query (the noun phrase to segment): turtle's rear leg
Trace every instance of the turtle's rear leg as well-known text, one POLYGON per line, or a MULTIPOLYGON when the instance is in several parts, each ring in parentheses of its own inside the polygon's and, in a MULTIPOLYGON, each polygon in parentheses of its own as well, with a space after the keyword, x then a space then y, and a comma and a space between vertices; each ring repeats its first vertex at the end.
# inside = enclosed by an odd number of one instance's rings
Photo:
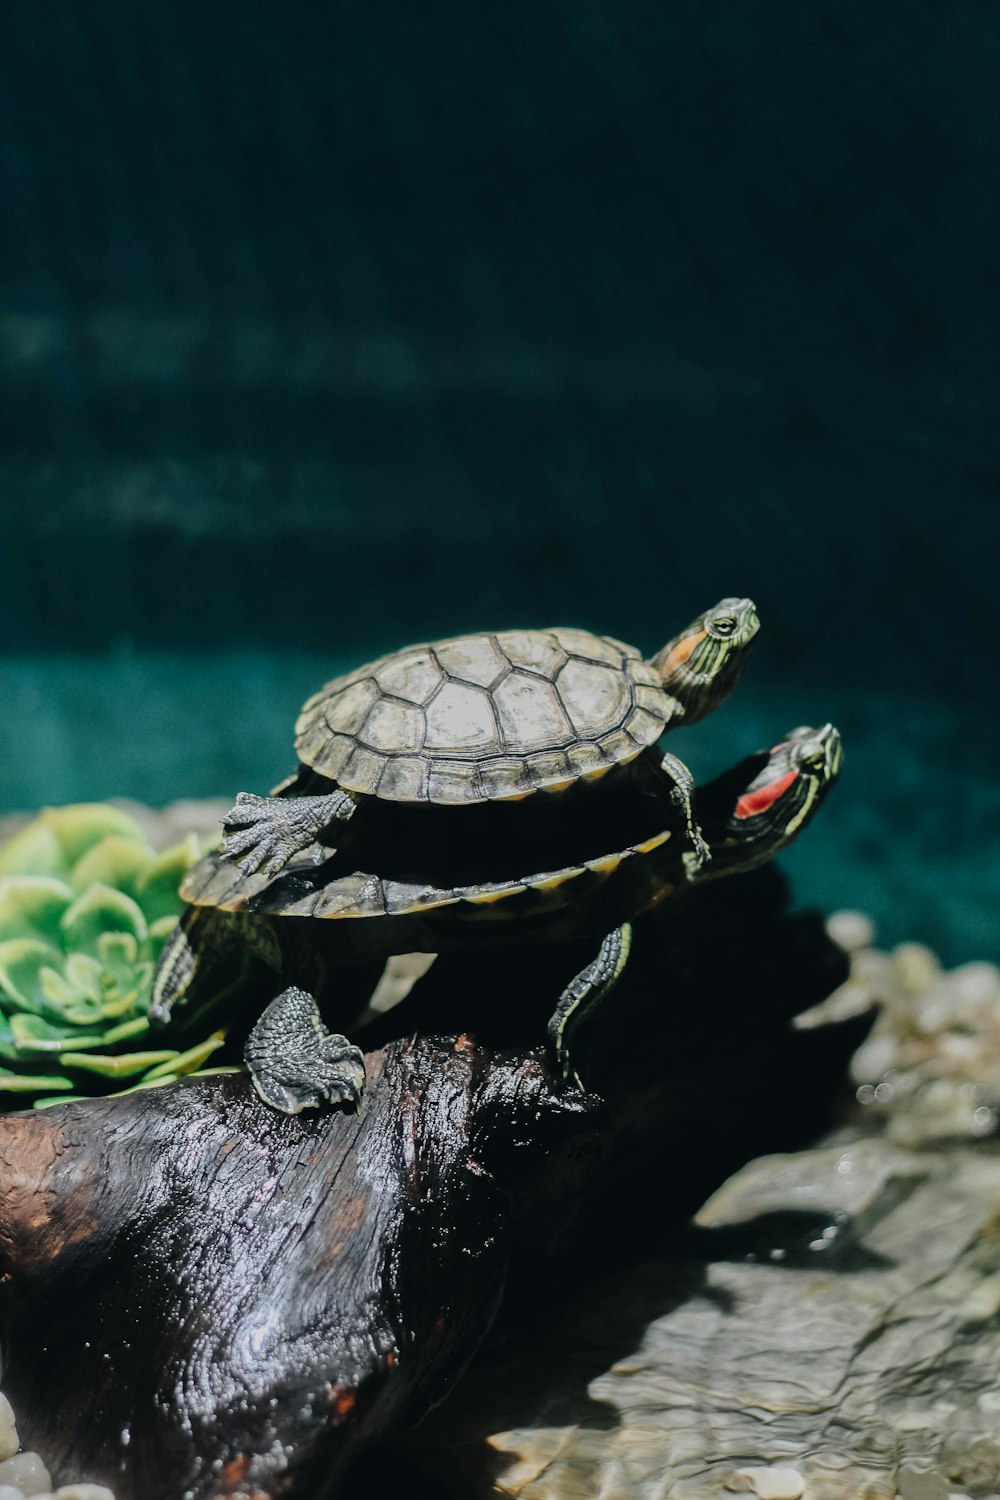
POLYGON ((331 1033, 323 1023, 316 1001, 309 992, 290 986, 270 1002, 248 1036, 244 1054, 256 1092, 267 1105, 287 1114, 296 1114, 305 1109, 343 1103, 359 1106, 365 1081, 364 1057, 360 1049, 339 1034, 331 1033))
POLYGON ((548 1023, 547 1032, 565 1082, 572 1082, 582 1090, 586 1088, 571 1058, 571 1043, 579 1025, 607 995, 620 978, 629 957, 632 933, 630 924, 626 923, 611 931, 603 940, 597 955, 566 987, 548 1023))
MULTIPOLYGON (((246 876, 262 868, 268 878, 277 875, 291 858, 314 842, 322 832, 337 822, 349 820, 356 808, 355 798, 348 792, 339 789, 327 795, 275 798, 240 792, 234 805, 222 820, 224 828, 237 831, 228 833, 223 842, 224 853, 230 858, 241 856, 239 867, 246 876)), ((326 858, 331 851, 327 850, 317 859, 326 858)))

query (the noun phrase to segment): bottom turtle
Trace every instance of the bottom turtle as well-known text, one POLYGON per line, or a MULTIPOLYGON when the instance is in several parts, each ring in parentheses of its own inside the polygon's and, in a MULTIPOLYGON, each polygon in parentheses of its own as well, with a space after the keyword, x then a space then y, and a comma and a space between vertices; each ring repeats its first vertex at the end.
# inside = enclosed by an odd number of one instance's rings
MULTIPOLYGON (((382 842, 381 875, 342 870, 342 855, 318 866, 309 860, 291 864, 278 877, 245 873, 221 851, 209 854, 187 876, 180 891, 189 906, 164 949, 153 982, 151 1020, 164 1025, 181 1004, 199 1014, 241 991, 251 966, 293 982, 268 1004, 246 1042, 245 1056, 255 1088, 264 1102, 287 1114, 328 1103, 359 1102, 364 1082, 363 1055, 344 1036, 327 1031, 313 993, 345 1012, 346 968, 406 952, 435 952, 503 943, 567 942, 593 934, 598 954, 563 990, 548 1021, 548 1036, 563 1079, 584 1088, 573 1059, 573 1039, 583 1019, 608 996, 628 960, 632 919, 689 884, 751 869, 774 856, 803 829, 819 807, 839 774, 842 756, 840 733, 829 724, 820 729, 798 728, 770 751, 752 756, 696 792, 697 813, 711 857, 707 865, 691 856, 681 816, 664 829, 662 804, 634 794, 607 813, 629 831, 629 840, 598 856, 576 857, 570 822, 554 822, 545 838, 509 808, 487 837, 488 857, 507 863, 534 853, 537 873, 448 885, 414 879, 406 869, 405 836, 397 849, 382 842), (574 857, 559 865, 537 857, 569 847, 574 857), (536 845, 524 844, 532 829, 536 845)), ((466 839, 437 852, 441 868, 461 869, 466 839)))

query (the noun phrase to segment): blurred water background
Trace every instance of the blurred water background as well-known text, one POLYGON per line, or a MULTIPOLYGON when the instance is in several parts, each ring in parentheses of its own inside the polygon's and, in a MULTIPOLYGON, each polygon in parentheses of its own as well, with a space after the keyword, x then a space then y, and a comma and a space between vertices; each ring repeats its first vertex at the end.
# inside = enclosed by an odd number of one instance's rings
POLYGON ((500 7, 244 0, 6 0, 0 21, 0 811, 116 794, 152 802, 265 789, 291 768, 292 721, 302 699, 335 672, 408 641, 476 628, 579 623, 654 650, 703 606, 732 591, 756 597, 764 626, 739 693, 715 716, 671 742, 701 776, 803 722, 837 721, 848 758, 838 795, 786 862, 801 900, 873 911, 885 941, 922 937, 950 960, 1000 956, 1000 777, 997 770, 1000 522, 997 113, 1000 12, 980 4, 739 4, 722 0, 512 0, 500 7))

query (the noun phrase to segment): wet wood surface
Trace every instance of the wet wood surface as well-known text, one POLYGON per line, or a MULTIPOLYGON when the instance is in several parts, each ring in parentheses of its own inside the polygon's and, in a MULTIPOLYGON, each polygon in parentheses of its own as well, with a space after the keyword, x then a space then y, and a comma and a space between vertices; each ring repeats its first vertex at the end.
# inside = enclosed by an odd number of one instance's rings
POLYGON ((540 1042, 547 1013, 578 956, 565 950, 438 962, 401 1005, 368 1029, 365 1110, 285 1118, 264 1108, 243 1076, 188 1081, 166 1089, 0 1118, 0 1303, 7 1355, 4 1381, 26 1445, 39 1449, 61 1483, 83 1476, 111 1484, 120 1500, 263 1500, 336 1494, 346 1469, 365 1475, 365 1446, 390 1438, 443 1398, 489 1332, 506 1291, 503 1337, 514 1341, 544 1307, 581 1293, 592 1276, 641 1254, 749 1155, 815 1132, 859 1028, 841 1028, 838 1039, 790 1030, 788 1019, 837 984, 845 966, 814 916, 789 916, 781 877, 768 873, 720 883, 640 924, 627 979, 581 1050, 593 1094, 564 1090, 548 1069, 540 1042))
POLYGON ((443 1393, 487 1331, 502 1293, 510 1225, 503 1201, 512 1183, 526 1199, 541 1156, 588 1132, 594 1108, 578 1097, 556 1098, 549 1077, 533 1061, 489 1064, 464 1038, 446 1049, 419 1039, 368 1056, 371 1083, 365 1113, 286 1118, 264 1110, 243 1077, 195 1081, 155 1093, 69 1105, 0 1119, 0 1230, 9 1357, 4 1387, 18 1412, 23 1443, 40 1451, 60 1479, 85 1473, 114 1487, 118 1500, 321 1494, 357 1443, 418 1413, 443 1393), (512 1125, 497 1143, 489 1125, 499 1116, 512 1125))

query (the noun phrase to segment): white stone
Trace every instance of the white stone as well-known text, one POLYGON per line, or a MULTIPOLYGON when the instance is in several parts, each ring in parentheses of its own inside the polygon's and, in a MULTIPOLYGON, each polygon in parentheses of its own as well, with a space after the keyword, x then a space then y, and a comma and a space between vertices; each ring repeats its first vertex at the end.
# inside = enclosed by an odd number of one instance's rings
POLYGON ((876 1035, 862 1044, 851 1060, 851 1074, 856 1083, 878 1081, 898 1063, 898 1050, 895 1038, 886 1033, 876 1035))
POLYGON ((113 1492, 108 1488, 100 1484, 84 1483, 78 1483, 60 1487, 55 1493, 55 1500, 115 1500, 113 1492))
POLYGON ((976 1004, 1000 999, 1000 970, 994 964, 983 962, 971 962, 952 970, 949 976, 949 982, 957 992, 962 1000, 976 1004))
POLYGON ((870 917, 860 911, 847 909, 833 913, 827 918, 826 927, 829 937, 842 948, 851 953, 873 946, 876 936, 875 926, 870 917))
POLYGON ((726 1480, 726 1488, 731 1490, 738 1489, 755 1494, 762 1500, 799 1500, 805 1493, 805 1480, 802 1474, 793 1468, 777 1467, 749 1467, 735 1472, 726 1480))
POLYGON ((982 1054, 982 1042, 976 1037, 953 1032, 947 1032, 937 1038, 937 1049, 940 1057, 947 1060, 955 1069, 962 1069, 964 1077, 974 1077, 976 1064, 982 1054))
POLYGON ((899 944, 893 951, 893 965, 896 977, 903 990, 910 994, 918 993, 935 980, 940 972, 940 964, 935 954, 924 945, 913 942, 899 944))
POLYGON ((875 949, 863 949, 853 954, 851 961, 851 978, 866 988, 874 998, 886 998, 894 995, 898 988, 898 980, 892 959, 887 954, 875 949))
POLYGON ((10 1485, 20 1488, 27 1500, 52 1490, 51 1476, 38 1454, 33 1452, 24 1452, 0 1462, 0 1484, 10 1485))
POLYGON ((18 1451, 20 1443, 16 1428, 14 1413, 7 1398, 0 1391, 0 1461, 14 1456, 18 1451))
MULTIPOLYGON (((0 1500, 25 1500, 24 1493, 17 1485, 0 1484, 0 1500)), ((36 1500, 45 1500, 45 1496, 41 1497, 36 1497, 36 1500)))

